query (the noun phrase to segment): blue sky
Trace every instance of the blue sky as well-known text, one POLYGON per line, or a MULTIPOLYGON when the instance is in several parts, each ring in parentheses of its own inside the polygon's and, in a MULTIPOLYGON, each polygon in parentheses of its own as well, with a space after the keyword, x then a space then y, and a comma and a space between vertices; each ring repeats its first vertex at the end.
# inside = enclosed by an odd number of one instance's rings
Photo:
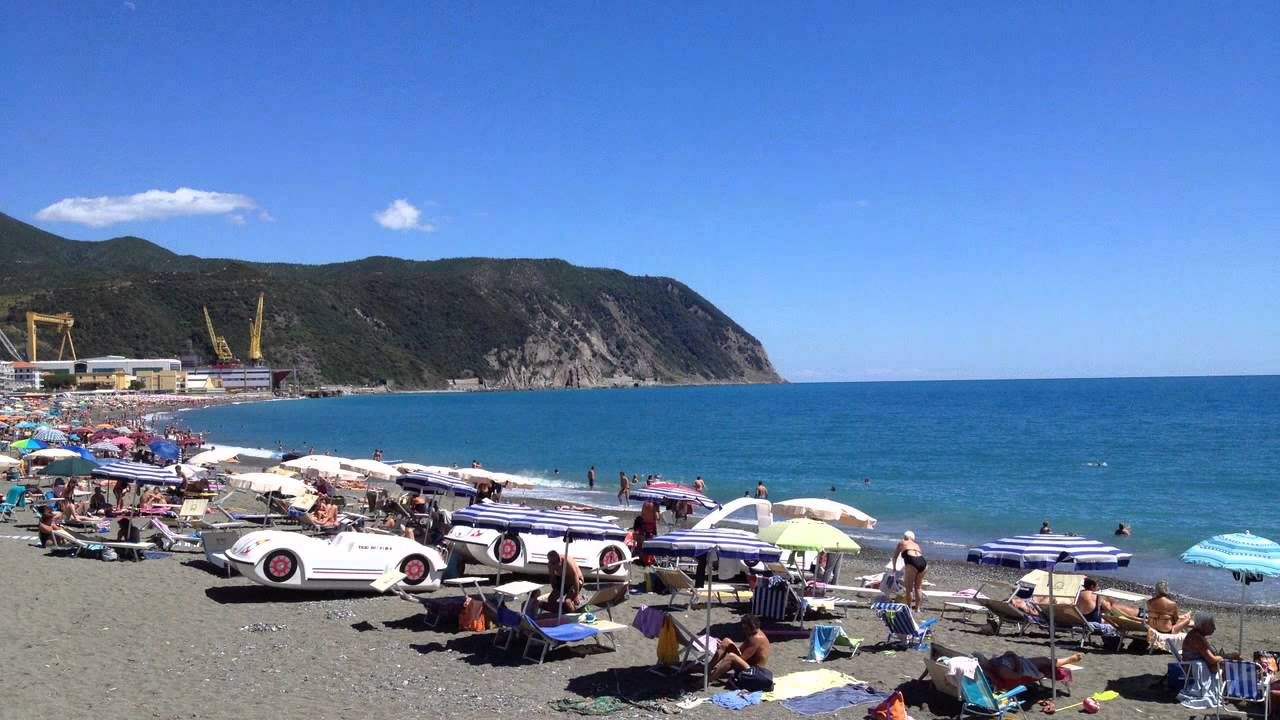
POLYGON ((169 3, 165 2, 4 3, 4 103, 0 107, 0 211, 81 240, 136 234, 180 252, 261 260, 325 262, 379 254, 425 259, 455 256, 548 257, 682 279, 762 339, 779 369, 792 380, 1087 376, 1280 372, 1280 75, 1280 3, 965 3, 962 9, 923 3, 509 3, 383 3, 321 7, 305 3, 169 3))

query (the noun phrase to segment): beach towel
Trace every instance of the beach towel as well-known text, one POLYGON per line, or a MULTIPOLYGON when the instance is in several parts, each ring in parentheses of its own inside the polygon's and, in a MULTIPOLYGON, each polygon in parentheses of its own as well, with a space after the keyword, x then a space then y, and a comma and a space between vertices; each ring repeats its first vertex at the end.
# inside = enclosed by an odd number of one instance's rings
POLYGON ((761 692, 732 691, 727 691, 716 694, 712 697, 711 702, 716 705, 725 708, 735 710, 741 710, 753 705, 759 704, 763 701, 761 692))
POLYGON ((765 702, 779 701, 811 694, 835 687, 851 684, 859 682, 850 675, 827 669, 791 673, 774 678, 775 687, 773 691, 764 694, 765 702))
POLYGON ((673 620, 662 612, 663 617, 657 645, 657 658, 660 665, 673 666, 680 662, 681 650, 679 638, 673 620))
POLYGON ((631 625, 640 632, 645 638, 652 639, 658 638, 663 628, 667 614, 662 610, 645 605, 641 605, 631 625))
POLYGON ((1203 661, 1197 660, 1189 663, 1189 668, 1182 691, 1178 694, 1177 698, 1184 707, 1195 709, 1210 709, 1220 707, 1222 703, 1222 685, 1216 673, 1211 672, 1208 666, 1203 661))
POLYGON ((838 640, 845 635, 844 629, 838 625, 820 625, 815 625, 810 634, 809 651, 804 661, 809 662, 821 662, 825 660, 838 640))
POLYGON ((1150 646, 1173 654, 1180 657, 1183 643, 1187 634, 1186 632, 1174 633, 1164 633, 1148 628, 1148 641, 1150 646))
POLYGON ((833 688, 809 695, 790 699, 783 701, 783 706, 797 714, 806 715, 813 715, 829 713, 853 706, 874 703, 882 703, 891 697, 889 693, 882 693, 865 684, 855 684, 833 688))
POLYGON ((567 712, 585 716, 602 716, 614 714, 630 709, 640 709, 652 712, 664 712, 662 704, 654 700, 633 700, 611 696, 601 696, 587 699, 567 698, 548 702, 548 707, 561 712, 567 712))
POLYGON ((962 676, 968 679, 974 679, 979 668, 979 664, 977 660, 973 658, 963 657, 952 657, 947 664, 947 671, 948 679, 952 680, 958 688, 959 685, 957 676, 962 676))

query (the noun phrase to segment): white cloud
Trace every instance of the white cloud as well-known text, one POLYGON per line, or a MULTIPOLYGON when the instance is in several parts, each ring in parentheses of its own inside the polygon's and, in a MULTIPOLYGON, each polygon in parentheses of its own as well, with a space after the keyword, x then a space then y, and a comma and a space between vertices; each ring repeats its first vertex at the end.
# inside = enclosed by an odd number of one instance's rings
POLYGON ((234 225, 244 225, 246 221, 245 216, 241 214, 237 213, 232 214, 227 216, 227 222, 234 225))
POLYGON ((272 223, 278 220, 270 213, 264 209, 258 212, 258 219, 263 222, 270 222, 272 223))
POLYGON ((399 231, 416 230, 426 232, 432 232, 436 230, 436 225, 421 222, 421 210, 403 198, 392 201, 384 210, 373 214, 373 218, 378 224, 387 229, 399 231))
POLYGON ((257 208, 252 198, 242 194, 197 190, 189 188, 179 188, 175 191, 151 190, 126 196, 77 197, 63 199, 39 211, 35 216, 38 220, 77 223, 94 227, 103 227, 121 222, 162 219, 181 216, 222 214, 257 208))
POLYGON ((125 0, 122 4, 124 8, 125 8, 131 12, 136 11, 137 7, 135 3, 129 0, 125 0))

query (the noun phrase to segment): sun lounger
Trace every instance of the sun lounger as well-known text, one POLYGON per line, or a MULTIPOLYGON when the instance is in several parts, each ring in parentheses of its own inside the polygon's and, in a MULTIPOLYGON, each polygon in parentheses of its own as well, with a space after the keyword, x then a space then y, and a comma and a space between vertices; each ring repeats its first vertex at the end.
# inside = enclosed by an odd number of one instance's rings
POLYGON ((666 568, 658 567, 654 569, 671 594, 669 605, 673 605, 678 597, 688 594, 689 600, 687 607, 691 607, 701 600, 709 603, 712 598, 720 600, 723 595, 733 594, 737 603, 742 601, 741 590, 738 586, 722 583, 710 583, 709 587, 696 587, 693 580, 684 572, 676 568, 666 568))
POLYGON ((201 539, 199 535, 189 534, 180 534, 174 531, 164 522, 157 518, 151 518, 149 522, 150 527, 158 532, 160 540, 156 543, 162 550, 169 551, 180 549, 196 551, 201 551, 201 539))
POLYGON ((148 542, 141 542, 137 543, 101 540, 94 538, 82 537, 60 528, 53 531, 54 536, 70 547, 74 548, 74 555, 79 555, 84 552, 96 551, 99 547, 106 547, 118 551, 137 553, 156 549, 155 544, 148 542))
POLYGON ((1054 627, 1055 631, 1065 630, 1071 633, 1073 637, 1080 637, 1080 647, 1090 644, 1091 638, 1095 635, 1105 638, 1120 638, 1120 633, 1114 626, 1104 622, 1091 622, 1086 620, 1076 604, 1056 604, 1052 609, 1054 616, 1054 627))
POLYGON ((609 620, 612 620, 612 607, 625 603, 629 595, 629 588, 627 583, 608 583, 596 590, 585 602, 584 608, 604 610, 609 620))
POLYGON ((926 620, 922 623, 917 622, 909 606, 899 603, 876 603, 871 606, 877 613, 888 629, 888 634, 885 642, 893 644, 904 644, 908 647, 917 647, 924 643, 932 633, 932 627, 937 621, 936 617, 926 620))
POLYGON ((677 617, 669 614, 668 616, 677 634, 678 641, 682 650, 680 664, 675 670, 679 672, 685 672, 697 668, 702 668, 705 662, 713 658, 718 648, 718 639, 708 635, 697 635, 681 624, 677 617))
POLYGON ((547 653, 566 645, 588 639, 594 639, 598 645, 603 646, 602 638, 607 638, 612 649, 616 651, 617 643, 613 635, 617 632, 624 630, 627 626, 607 621, 597 620, 595 624, 569 623, 546 626, 540 625, 536 619, 525 613, 522 617, 521 630, 528 635, 523 657, 529 660, 537 660, 538 665, 544 662, 547 653))
POLYGON ((429 628, 435 629, 445 617, 457 617, 466 601, 466 596, 432 597, 424 597, 407 592, 399 587, 393 586, 388 589, 403 600, 418 604, 422 607, 423 611, 424 624, 429 628))

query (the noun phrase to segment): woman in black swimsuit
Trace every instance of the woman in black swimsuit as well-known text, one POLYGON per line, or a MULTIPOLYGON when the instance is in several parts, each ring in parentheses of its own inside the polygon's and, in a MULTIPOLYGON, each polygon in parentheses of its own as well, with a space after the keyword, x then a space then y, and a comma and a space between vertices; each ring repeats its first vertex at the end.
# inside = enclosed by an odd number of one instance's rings
POLYGON ((927 567, 927 561, 912 531, 907 531, 903 534, 903 538, 896 546, 891 564, 895 569, 900 555, 904 565, 904 583, 907 602, 916 611, 920 611, 923 603, 923 595, 922 588, 927 567))

